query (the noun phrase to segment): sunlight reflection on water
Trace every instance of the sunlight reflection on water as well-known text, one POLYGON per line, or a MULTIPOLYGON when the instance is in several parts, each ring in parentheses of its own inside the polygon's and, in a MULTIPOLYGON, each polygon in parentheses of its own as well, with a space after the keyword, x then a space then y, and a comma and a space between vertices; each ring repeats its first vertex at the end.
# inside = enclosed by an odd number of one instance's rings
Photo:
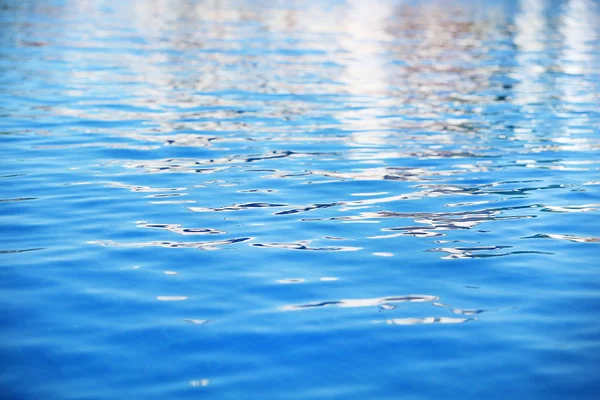
POLYGON ((0 394, 16 398, 268 399, 437 399, 451 395, 465 399, 594 399, 600 388, 595 369, 600 359, 598 248, 600 117, 600 6, 593 0, 462 1, 430 0, 339 1, 157 0, 122 2, 107 0, 0 1, 0 140, 1 273, 0 394))

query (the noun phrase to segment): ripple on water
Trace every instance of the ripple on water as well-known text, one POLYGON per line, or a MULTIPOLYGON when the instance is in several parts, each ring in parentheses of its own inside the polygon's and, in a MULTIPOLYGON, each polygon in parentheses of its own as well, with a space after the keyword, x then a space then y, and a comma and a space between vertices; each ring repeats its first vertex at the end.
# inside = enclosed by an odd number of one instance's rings
POLYGON ((461 318, 439 317, 428 317, 426 318, 401 318, 389 319, 385 320, 385 324, 396 325, 407 325, 430 324, 458 324, 467 322, 472 321, 477 321, 473 318, 461 318))
POLYGON ((600 6, 592 0, 537 1, 306 1, 298 2, 51 0, 0 2, 0 117, 0 171, 1 247, 0 360, 5 360, 1 385, 7 398, 185 399, 202 396, 212 399, 439 399, 452 394, 463 399, 595 399, 600 388, 596 370, 600 362, 597 256, 600 185, 600 89, 600 6), (430 293, 378 297, 387 293, 430 293))
POLYGON ((20 249, 4 250, 0 250, 0 254, 12 254, 28 252, 35 251, 45 250, 45 248, 32 248, 28 249, 20 249))
POLYGON ((311 242, 309 241, 301 241, 289 243, 254 243, 250 246, 261 248, 273 248, 291 250, 321 251, 322 252, 336 252, 357 251, 362 249, 360 247, 344 246, 332 246, 310 247, 308 244, 311 242))
POLYGON ((600 237, 584 237, 573 235, 549 234, 537 234, 535 235, 524 238, 527 239, 552 239, 565 240, 578 243, 600 243, 600 237))
POLYGON ((480 246, 478 247, 452 247, 434 248, 427 250, 433 252, 440 252, 447 253, 447 256, 440 257, 443 259, 473 259, 482 258, 499 257, 513 255, 531 254, 548 255, 555 254, 551 252, 522 250, 494 252, 497 251, 511 248, 514 246, 480 246))
POLYGON ((313 303, 283 306, 279 309, 286 311, 291 310, 298 310, 325 307, 327 306, 348 307, 369 307, 378 306, 383 304, 411 302, 413 303, 432 302, 439 300, 440 297, 428 295, 409 295, 407 296, 392 296, 379 298, 361 299, 351 299, 332 301, 328 301, 313 303))
POLYGON ((227 232, 216 229, 208 228, 184 228, 179 224, 153 224, 146 221, 138 221, 137 224, 138 227, 153 229, 166 230, 176 233, 180 235, 205 235, 226 234, 227 232))
POLYGON ((177 248, 188 248, 204 250, 217 250, 222 246, 244 242, 253 239, 251 238, 234 238, 232 239, 228 239, 212 241, 198 242, 187 242, 165 241, 131 242, 133 243, 121 243, 113 241, 89 241, 88 244, 95 244, 103 246, 128 247, 136 248, 152 247, 177 248))

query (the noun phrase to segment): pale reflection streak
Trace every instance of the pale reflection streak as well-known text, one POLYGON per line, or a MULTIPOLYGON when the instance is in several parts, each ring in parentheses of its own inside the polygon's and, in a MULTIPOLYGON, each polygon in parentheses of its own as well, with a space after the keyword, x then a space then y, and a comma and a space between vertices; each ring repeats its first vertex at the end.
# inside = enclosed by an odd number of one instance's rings
POLYGON ((286 243, 254 243, 250 245, 258 248, 268 248, 279 249, 294 250, 315 251, 336 252, 357 251, 362 249, 361 247, 345 246, 330 246, 312 247, 308 244, 313 240, 304 240, 306 241, 301 241, 286 243))
MULTIPOLYGON (((378 307, 379 311, 389 311, 397 308, 396 303, 430 303, 437 307, 447 308, 449 305, 438 303, 439 297, 428 295, 409 295, 407 296, 394 296, 378 298, 362 299, 350 299, 312 303, 288 305, 280 307, 280 311, 294 311, 326 307, 331 306, 345 308, 368 307, 378 307)), ((450 309, 452 313, 472 317, 466 318, 444 317, 408 318, 398 318, 373 321, 375 323, 379 323, 384 322, 388 324, 399 325, 434 324, 456 324, 471 321, 477 321, 478 319, 472 316, 485 312, 487 310, 467 309, 450 309)))
POLYGON ((564 240, 577 243, 600 243, 600 237, 584 237, 575 235, 551 234, 537 234, 532 236, 524 237, 524 239, 553 239, 564 240))
POLYGON ((179 224, 163 224, 149 223, 146 221, 138 221, 137 224, 138 227, 146 228, 163 230, 167 230, 176 233, 180 235, 207 235, 222 234, 226 234, 227 232, 215 229, 209 228, 184 228, 179 224))
MULTIPOLYGON (((596 95, 597 88, 589 78, 594 72, 593 66, 594 60, 594 55, 597 51, 598 35, 594 28, 598 26, 598 15, 600 7, 597 2, 586 0, 570 0, 564 3, 564 12, 561 17, 558 29, 563 38, 559 66, 563 75, 557 78, 557 87, 561 94, 564 112, 579 112, 592 111, 600 109, 600 98, 596 95)), ((573 140, 575 135, 582 144, 588 143, 588 138, 579 136, 580 128, 589 124, 589 118, 584 114, 579 118, 581 127, 576 126, 574 121, 561 119, 563 138, 573 140)))
POLYGON ((156 299, 160 301, 170 301, 168 302, 175 301, 184 301, 188 299, 190 297, 186 296, 156 296, 156 299))
POLYGON ((385 127, 384 119, 379 118, 387 113, 386 106, 393 103, 393 99, 381 96, 389 91, 389 78, 386 66, 386 60, 383 54, 387 51, 385 44, 393 38, 384 31, 386 19, 391 15, 391 4, 387 2, 366 2, 358 0, 351 0, 346 4, 342 28, 345 34, 339 36, 337 46, 343 51, 341 61, 344 65, 344 71, 338 79, 343 83, 344 90, 357 97, 357 106, 356 110, 340 111, 336 112, 336 118, 346 125, 354 132, 348 137, 350 146, 363 146, 384 143, 387 135, 381 132, 385 127), (368 107, 361 106, 360 96, 368 97, 368 107))
MULTIPOLYGON (((514 103, 522 105, 522 111, 533 113, 533 109, 529 104, 541 103, 543 94, 548 92, 548 88, 542 77, 546 70, 544 63, 537 58, 546 53, 549 33, 548 21, 545 12, 549 2, 545 0, 521 0, 520 5, 522 10, 515 20, 515 31, 514 42, 519 48, 516 58, 518 65, 515 69, 515 77, 519 82, 514 91, 515 96, 514 103)), ((522 134, 530 134, 530 129, 522 134)))
POLYGON ((202 325, 206 324, 210 322, 210 320, 192 319, 185 319, 182 321, 187 322, 196 325, 202 325))
POLYGON ((133 192, 154 193, 173 192, 177 192, 182 191, 188 188, 159 188, 148 186, 127 184, 119 182, 107 182, 108 187, 121 188, 128 189, 133 192))
POLYGON ((427 250, 431 252, 440 252, 447 253, 447 256, 440 257, 443 259, 475 259, 482 258, 499 257, 518 254, 541 254, 550 255, 555 254, 550 252, 536 251, 512 251, 496 252, 494 251, 512 248, 514 246, 480 246, 476 247, 452 247, 434 248, 427 250), (480 252, 485 251, 485 254, 480 252))
POLYGON ((103 241, 89 241, 86 243, 105 246, 126 247, 134 248, 153 247, 176 248, 181 248, 205 250, 219 250, 221 246, 245 242, 253 238, 245 237, 247 238, 238 238, 214 241, 200 242, 188 242, 166 241, 131 242, 127 243, 117 242, 109 240, 103 241))
POLYGON ((407 302, 414 303, 433 302, 439 300, 439 297, 430 295, 408 295, 406 296, 393 296, 377 298, 357 299, 349 299, 333 301, 328 301, 304 304, 288 305, 281 307, 280 310, 285 311, 299 310, 332 306, 352 308, 355 307, 376 307, 384 304, 403 303, 407 302))
POLYGON ((600 204, 585 204, 587 205, 567 206, 557 206, 549 205, 542 208, 541 207, 541 211, 546 212, 574 213, 580 213, 596 211, 600 209, 600 204))
POLYGON ((440 317, 428 317, 426 318, 401 318, 389 319, 385 320, 385 323, 391 325, 408 325, 431 324, 457 324, 464 323, 470 321, 478 321, 474 318, 462 318, 440 317))
POLYGON ((451 312, 455 314, 470 316, 476 315, 489 311, 489 310, 468 309, 451 309, 451 312))

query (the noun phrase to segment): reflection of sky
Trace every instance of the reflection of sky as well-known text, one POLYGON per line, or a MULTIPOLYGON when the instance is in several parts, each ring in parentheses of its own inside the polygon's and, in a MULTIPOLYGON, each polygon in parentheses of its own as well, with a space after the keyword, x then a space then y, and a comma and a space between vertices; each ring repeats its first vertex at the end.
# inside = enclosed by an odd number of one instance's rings
POLYGON ((557 119, 563 133, 585 123, 585 112, 598 107, 597 85, 592 78, 598 67, 598 4, 590 0, 572 0, 560 3, 543 0, 522 1, 515 10, 504 3, 470 3, 382 1, 287 2, 175 1, 120 2, 102 7, 90 2, 70 0, 68 14, 41 2, 27 3, 40 14, 40 24, 22 28, 16 20, 10 38, 24 43, 40 41, 40 52, 46 59, 71 68, 48 72, 47 80, 68 78, 68 93, 81 106, 55 107, 56 114, 85 117, 95 113, 105 119, 137 119, 139 112, 154 112, 147 126, 155 125, 159 131, 250 132, 255 129, 273 130, 272 120, 302 121, 299 125, 288 124, 277 133, 291 138, 300 131, 335 128, 348 132, 345 142, 367 156, 369 146, 391 145, 395 152, 418 134, 437 139, 420 143, 412 140, 406 151, 440 150, 457 151, 464 145, 493 146, 493 131, 500 124, 512 125, 511 132, 517 139, 530 140, 547 127, 549 118, 531 118, 517 126, 508 120, 519 114, 548 114, 557 119), (44 36, 43 15, 59 15, 71 29, 44 36), (262 110, 243 123, 223 109, 242 106, 249 110, 262 110), (132 109, 107 110, 101 105, 116 100, 115 92, 127 98, 132 109), (43 42, 52 42, 56 54, 44 54, 43 42), (560 119, 562 114, 580 112, 581 118, 560 119), (200 111, 200 107, 213 107, 212 112, 200 111))

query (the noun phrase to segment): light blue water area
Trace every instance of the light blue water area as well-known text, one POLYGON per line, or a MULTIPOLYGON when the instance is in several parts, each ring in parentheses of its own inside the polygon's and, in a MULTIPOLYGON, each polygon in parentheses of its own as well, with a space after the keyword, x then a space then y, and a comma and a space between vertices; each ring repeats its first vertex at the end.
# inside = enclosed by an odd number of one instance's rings
POLYGON ((466 1, 218 1, 2 0, 0 8, 0 399, 345 399, 599 399, 600 387, 600 39, 600 2, 588 0, 466 1))

